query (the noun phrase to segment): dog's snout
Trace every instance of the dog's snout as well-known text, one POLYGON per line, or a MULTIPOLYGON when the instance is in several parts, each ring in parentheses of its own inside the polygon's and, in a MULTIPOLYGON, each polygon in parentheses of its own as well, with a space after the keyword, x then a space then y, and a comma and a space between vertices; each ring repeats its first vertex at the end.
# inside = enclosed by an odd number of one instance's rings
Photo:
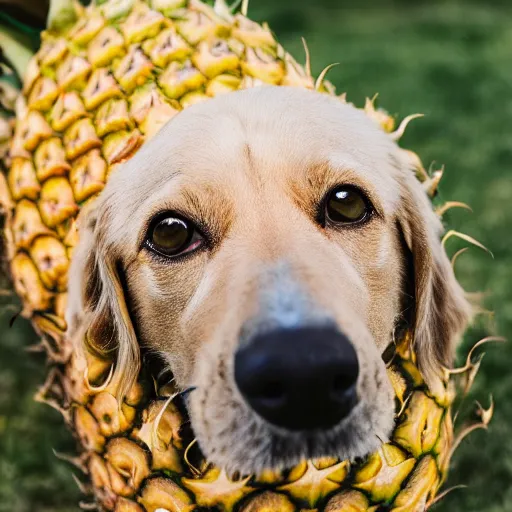
POLYGON ((356 386, 359 370, 357 355, 352 345, 346 336, 333 327, 304 327, 296 329, 281 329, 257 335, 242 348, 238 350, 235 356, 235 380, 240 391, 249 405, 261 416, 272 424, 291 430, 302 430, 325 429, 332 427, 346 417, 357 402, 356 386))

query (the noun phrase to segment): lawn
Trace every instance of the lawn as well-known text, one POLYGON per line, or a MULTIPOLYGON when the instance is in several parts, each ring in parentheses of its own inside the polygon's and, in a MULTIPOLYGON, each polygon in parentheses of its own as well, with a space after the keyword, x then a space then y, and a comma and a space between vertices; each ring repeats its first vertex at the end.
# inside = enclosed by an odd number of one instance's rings
MULTIPOLYGON (((250 13, 255 20, 267 20, 284 46, 300 59, 303 53, 300 35, 308 41, 315 73, 334 61, 340 63, 328 75, 340 91, 347 91, 349 100, 361 106, 365 98, 378 92, 380 105, 400 117, 419 111, 426 116, 412 124, 401 143, 419 153, 427 167, 433 162, 446 168, 439 199, 464 201, 473 207, 473 213, 455 209, 446 215, 447 224, 476 238, 493 251, 494 258, 474 247, 458 260, 456 272, 466 290, 488 292, 486 306, 496 313, 479 317, 460 347, 461 360, 473 343, 487 334, 496 333, 511 337, 512 329, 512 64, 512 8, 505 2, 479 2, 382 0, 350 2, 331 0, 251 0, 250 13)), ((45 372, 43 359, 24 350, 36 341, 28 323, 19 318, 10 329, 9 320, 16 308, 6 304, 0 322, 0 512, 76 511, 79 494, 67 464, 56 459, 52 450, 65 451, 74 446, 57 412, 31 401, 34 390, 43 380, 45 372)), ((506 512, 512 510, 512 400, 511 343, 489 347, 470 397, 486 406, 492 393, 496 404, 495 415, 487 432, 479 431, 464 441, 454 458, 449 485, 466 484, 468 489, 454 491, 435 509, 441 512, 506 512)), ((450 239, 446 247, 451 254, 466 244, 450 239)))

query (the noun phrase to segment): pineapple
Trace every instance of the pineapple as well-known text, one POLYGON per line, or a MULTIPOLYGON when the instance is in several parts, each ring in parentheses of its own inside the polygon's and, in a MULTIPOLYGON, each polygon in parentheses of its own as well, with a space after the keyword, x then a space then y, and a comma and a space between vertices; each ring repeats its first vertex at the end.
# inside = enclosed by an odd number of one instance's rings
MULTIPOLYGON (((220 0, 212 7, 198 0, 109 0, 65 11, 62 23, 53 23, 42 35, 42 46, 26 68, 22 94, 16 104, 17 125, 11 140, 6 178, 0 174, 0 197, 6 217, 5 238, 13 283, 24 304, 23 314, 30 319, 41 337, 51 363, 48 378, 35 397, 60 410, 78 440, 79 455, 69 459, 87 475, 80 487, 95 500, 83 507, 120 512, 188 512, 194 510, 264 512, 424 511, 433 503, 446 475, 453 447, 457 445, 452 422, 451 405, 455 395, 454 372, 447 371, 435 389, 426 386, 411 350, 411 333, 407 333, 392 347, 388 370, 396 395, 396 427, 391 439, 365 460, 352 463, 329 458, 306 461, 286 471, 249 475, 229 475, 204 460, 186 424, 181 400, 154 360, 146 360, 137 382, 120 404, 110 378, 112 363, 91 346, 84 361, 75 355, 64 334, 68 267, 78 238, 75 220, 82 206, 100 194, 112 169, 127 159, 164 124, 185 107, 234 90, 268 84, 304 87, 335 95, 334 87, 322 75, 314 81, 309 68, 299 65, 277 42, 268 27, 248 20, 245 2, 240 13, 235 14, 220 0)), ((413 116, 407 117, 395 131, 394 119, 368 100, 363 110, 393 138, 398 139, 413 116)), ((408 152, 427 191, 434 195, 441 173, 427 174, 415 153, 408 152)), ((472 382, 476 365, 469 360, 464 370, 467 386, 472 382)), ((483 426, 488 423, 492 410, 480 410, 483 426)))

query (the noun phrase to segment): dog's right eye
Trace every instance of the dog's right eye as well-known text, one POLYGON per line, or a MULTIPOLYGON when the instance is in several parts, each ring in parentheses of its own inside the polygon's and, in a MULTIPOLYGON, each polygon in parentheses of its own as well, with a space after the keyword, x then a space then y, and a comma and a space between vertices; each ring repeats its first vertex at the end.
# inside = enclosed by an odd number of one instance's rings
POLYGON ((203 240, 191 222, 172 216, 161 217, 154 222, 150 228, 146 240, 145 245, 151 250, 163 256, 171 257, 188 253, 199 247, 203 240))

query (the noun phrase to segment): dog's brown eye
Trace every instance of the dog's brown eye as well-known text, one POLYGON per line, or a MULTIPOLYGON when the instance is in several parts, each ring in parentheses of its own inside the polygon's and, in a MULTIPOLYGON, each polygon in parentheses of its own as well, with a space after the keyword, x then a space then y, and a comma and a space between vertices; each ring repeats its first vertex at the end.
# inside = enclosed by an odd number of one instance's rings
POLYGON ((149 248, 162 255, 167 256, 174 256, 192 251, 200 245, 201 239, 195 230, 192 224, 184 220, 172 216, 168 216, 160 219, 151 227, 147 237, 146 244, 149 248))
POLYGON ((368 201, 361 191, 354 187, 350 186, 340 186, 331 191, 327 198, 326 205, 326 214, 329 220, 335 223, 351 223, 360 222, 366 219, 371 210, 368 201))

